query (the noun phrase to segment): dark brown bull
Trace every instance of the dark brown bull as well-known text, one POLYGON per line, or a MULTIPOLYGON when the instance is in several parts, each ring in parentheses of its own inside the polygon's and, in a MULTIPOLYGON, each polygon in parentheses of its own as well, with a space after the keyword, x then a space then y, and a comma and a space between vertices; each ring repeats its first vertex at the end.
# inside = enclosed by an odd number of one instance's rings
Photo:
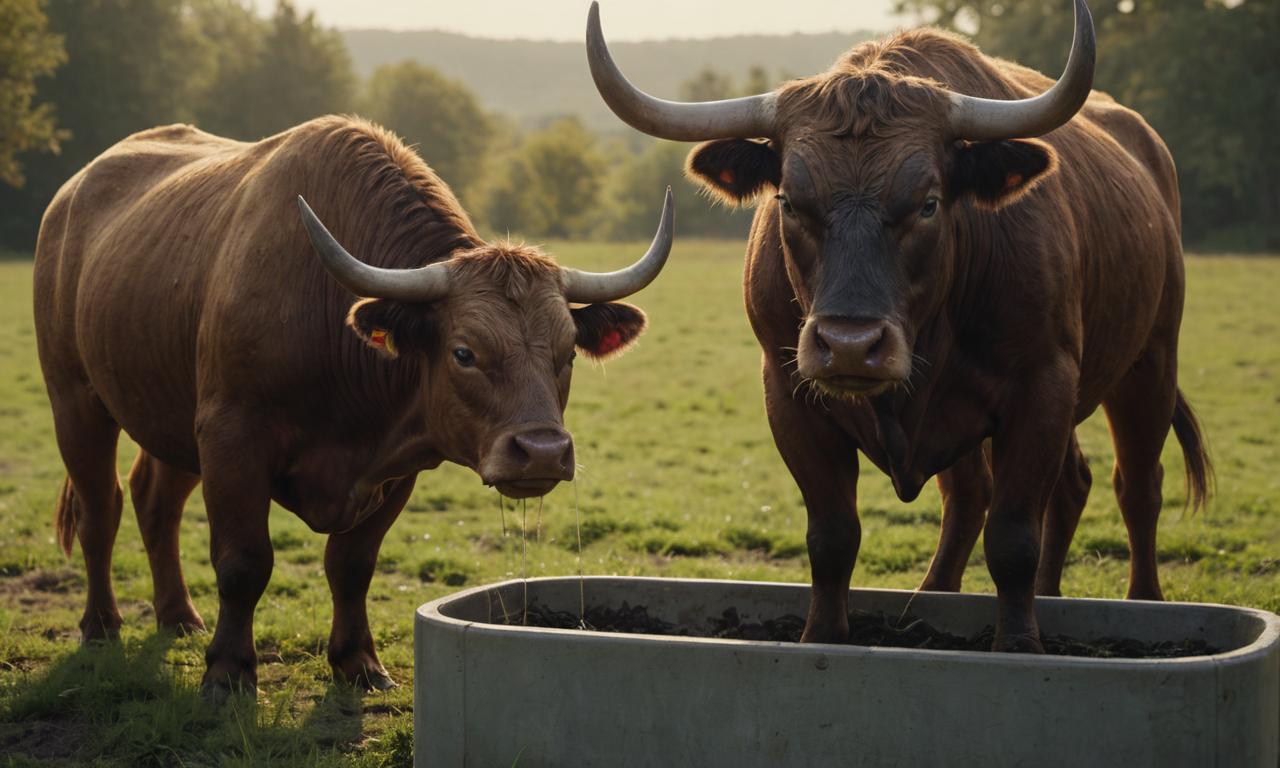
POLYGON ((846 596, 861 536, 855 505, 859 450, 892 479, 899 498, 910 501, 935 474, 944 499, 942 540, 923 587, 956 591, 968 556, 985 521, 985 552, 999 596, 995 649, 1040 651, 1033 595, 1058 592, 1062 566, 1092 480, 1073 430, 1101 404, 1110 421, 1116 452, 1114 487, 1129 531, 1131 554, 1130 597, 1160 599, 1154 538, 1161 501, 1161 451, 1171 424, 1184 451, 1191 500, 1198 506, 1206 493, 1208 466, 1198 425, 1177 387, 1177 343, 1184 293, 1178 192, 1173 161, 1159 137, 1138 115, 1091 89, 1095 53, 1092 22, 1083 0, 1077 0, 1075 39, 1065 74, 1057 83, 1016 64, 987 57, 955 36, 925 28, 854 48, 824 74, 786 84, 775 93, 703 105, 657 100, 631 87, 607 54, 594 5, 588 25, 589 60, 598 88, 615 113, 635 128, 666 139, 704 141, 689 157, 688 173, 726 201, 738 204, 776 193, 776 202, 758 207, 748 248, 745 286, 748 314, 764 353, 765 402, 776 444, 806 499, 813 587, 804 640, 837 641, 847 636, 846 596))
POLYGON ((450 461, 475 469, 485 483, 514 498, 542 494, 574 474, 573 445, 562 423, 576 346, 595 358, 623 350, 643 329, 646 317, 630 304, 605 303, 636 292, 659 274, 671 246, 670 199, 650 253, 624 271, 602 275, 561 268, 533 247, 484 243, 446 185, 393 135, 362 121, 330 116, 253 144, 230 141, 181 125, 131 135, 93 161, 62 188, 44 216, 35 261, 36 332, 60 448, 68 474, 57 507, 58 536, 67 552, 78 536, 88 572, 88 603, 81 625, 85 639, 113 635, 121 624, 110 579, 111 554, 123 503, 116 471, 116 441, 122 428, 142 447, 128 481, 151 566, 158 624, 181 631, 204 628, 184 584, 178 550, 179 522, 186 497, 202 481, 220 600, 219 617, 206 657, 205 687, 214 697, 257 680, 251 618, 273 567, 267 508, 273 499, 329 538, 324 562, 335 609, 328 656, 337 676, 380 689, 393 684, 376 656, 364 603, 381 540, 407 500, 419 471, 450 461), (332 238, 299 194, 327 219, 338 239, 332 238), (353 248, 368 265, 347 254, 338 240, 353 248))

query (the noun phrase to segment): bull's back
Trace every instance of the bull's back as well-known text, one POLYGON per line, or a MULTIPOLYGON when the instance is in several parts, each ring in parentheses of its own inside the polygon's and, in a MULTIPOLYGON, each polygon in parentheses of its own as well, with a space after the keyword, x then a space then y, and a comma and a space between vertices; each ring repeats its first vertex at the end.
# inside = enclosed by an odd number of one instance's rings
POLYGON ((1089 209, 1089 219, 1081 223, 1088 248, 1080 255, 1085 262, 1082 307, 1085 354, 1081 384, 1081 401, 1086 409, 1105 397, 1134 364, 1153 348, 1175 349, 1184 298, 1184 269, 1181 242, 1180 199, 1172 157, 1156 132, 1135 112, 1102 95, 1095 95, 1083 109, 1093 152, 1078 152, 1077 184, 1089 209))
MULTIPOLYGON (((1184 286, 1177 179, 1172 157, 1160 137, 1141 116, 1104 93, 1095 91, 1071 123, 1043 137, 1060 155, 1059 171, 1045 186, 1053 198, 1049 218, 1059 228, 1068 222, 1062 257, 1067 263, 1048 265, 1051 273, 1072 275, 1071 289, 1062 299, 1079 309, 1081 351, 1080 414, 1090 413, 1150 348, 1175 341, 1181 317, 1184 286)), ((1051 82, 1044 76, 1017 65, 1002 63, 1002 71, 1029 94, 1043 91, 1051 82)), ((1036 220, 1043 229, 1046 209, 1040 209, 1036 220)))
POLYGON ((208 293, 206 282, 217 253, 212 240, 220 202, 237 179, 226 170, 250 146, 215 137, 187 126, 170 126, 135 134, 104 152, 61 188, 44 216, 36 252, 34 283, 38 348, 50 392, 89 385, 116 421, 150 453, 193 471, 198 466, 192 426, 195 403, 196 333, 208 293))

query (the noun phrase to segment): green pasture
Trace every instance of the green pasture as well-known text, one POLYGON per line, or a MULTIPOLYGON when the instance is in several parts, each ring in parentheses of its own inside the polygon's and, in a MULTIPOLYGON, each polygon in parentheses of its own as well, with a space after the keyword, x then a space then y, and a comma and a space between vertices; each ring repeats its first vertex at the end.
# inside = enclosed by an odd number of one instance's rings
MULTIPOLYGON (((114 572, 125 623, 122 644, 81 649, 77 627, 85 593, 80 554, 65 560, 54 541, 51 510, 64 473, 56 448, 33 336, 29 261, 0 259, 0 765, 411 765, 412 615, 416 606, 460 587, 524 575, 622 574, 806 581, 803 503, 772 444, 761 406, 758 349, 745 320, 740 290, 742 242, 682 242, 658 283, 634 299, 651 315, 651 329, 627 356, 602 366, 579 363, 567 416, 581 467, 578 481, 555 490, 539 505, 506 504, 504 529, 497 495, 466 470, 449 466, 421 475, 408 507, 387 538, 371 593, 370 617, 382 659, 402 687, 389 693, 360 695, 331 683, 325 652, 331 609, 322 569, 323 539, 285 511, 273 510, 271 522, 277 564, 256 620, 261 693, 215 711, 197 696, 206 637, 172 638, 154 630, 147 562, 129 507, 120 528, 114 572), (576 552, 575 498, 581 519, 582 562, 576 552)), ((1166 454, 1166 507, 1159 538, 1165 594, 1171 599, 1280 607, 1280 258, 1191 257, 1182 347, 1182 387, 1202 417, 1217 468, 1217 494, 1205 513, 1183 512, 1182 459, 1172 439, 1166 454)), ((866 470, 860 490, 863 542, 855 585, 915 588, 935 546, 940 514, 932 486, 912 505, 897 502, 886 479, 866 470)), ((1122 597, 1127 577, 1127 538, 1108 482, 1112 457, 1105 422, 1098 414, 1079 429, 1096 480, 1063 583, 1068 595, 1122 597)), ((194 601, 210 626, 216 618, 216 589, 208 555, 208 528, 197 492, 183 521, 184 562, 194 601)), ((577 244, 554 248, 564 262, 589 267, 624 264, 644 246, 577 244)), ((965 590, 992 591, 979 546, 966 577, 965 590)), ((118 460, 124 475, 136 449, 125 439, 118 460)))

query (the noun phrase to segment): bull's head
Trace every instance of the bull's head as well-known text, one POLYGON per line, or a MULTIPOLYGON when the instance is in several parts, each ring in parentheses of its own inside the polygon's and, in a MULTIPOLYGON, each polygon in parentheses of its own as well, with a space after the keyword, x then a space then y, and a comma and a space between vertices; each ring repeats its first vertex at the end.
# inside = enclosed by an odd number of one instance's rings
POLYGON ((658 99, 636 89, 618 70, 604 42, 596 3, 590 9, 587 38, 589 64, 599 92, 617 116, 639 130, 664 139, 706 142, 693 149, 686 168, 689 175, 729 203, 743 203, 774 192, 778 209, 766 212, 765 223, 778 228, 789 277, 805 317, 797 353, 798 374, 829 391, 847 395, 874 395, 905 383, 912 374, 916 333, 947 296, 954 276, 956 240, 953 220, 970 203, 996 210, 1025 193, 1054 169, 1056 160, 1051 146, 1034 139, 1068 122, 1085 102, 1091 89, 1095 57, 1093 26, 1085 0, 1075 0, 1075 37, 1064 76, 1043 94, 1021 100, 1005 85, 1010 101, 965 96, 942 87, 939 80, 989 77, 991 64, 977 56, 957 56, 963 45, 947 39, 936 55, 904 45, 891 49, 862 47, 822 75, 788 84, 768 94, 707 103, 676 103, 658 99))
POLYGON ((298 198, 304 226, 329 273, 360 299, 352 306, 347 323, 364 342, 389 358, 412 357, 427 364, 411 368, 421 372, 425 419, 447 458, 475 469, 485 483, 514 499, 545 494, 561 481, 573 479, 575 466, 572 438, 562 425, 576 348, 596 360, 620 353, 643 331, 647 319, 639 308, 615 301, 645 288, 664 267, 673 241, 672 200, 668 189, 659 229, 646 255, 626 269, 602 274, 563 268, 532 246, 486 245, 452 255, 449 259, 414 269, 393 270, 374 267, 353 257, 338 243, 303 200, 298 198))

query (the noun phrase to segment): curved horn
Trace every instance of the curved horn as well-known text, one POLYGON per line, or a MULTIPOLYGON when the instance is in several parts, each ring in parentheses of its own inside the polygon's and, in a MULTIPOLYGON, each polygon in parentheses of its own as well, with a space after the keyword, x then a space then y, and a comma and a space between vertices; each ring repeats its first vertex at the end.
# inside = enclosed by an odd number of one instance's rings
POLYGON ((1041 136, 1067 123, 1079 110, 1088 98, 1092 86, 1096 57, 1096 43, 1093 22, 1085 0, 1075 0, 1075 28, 1073 42, 1068 61, 1062 76, 1050 89, 1035 97, 1012 101, 988 99, 951 93, 950 125, 957 138, 979 141, 1041 136))
POLYGON ((666 192, 659 228, 646 254, 631 266, 610 273, 591 273, 569 268, 562 268, 566 299, 571 302, 585 304, 608 302, 627 297, 641 290, 654 280, 665 265, 673 243, 673 196, 670 186, 666 192))
POLYGON ((444 264, 433 264, 413 269, 388 269, 371 266, 353 257, 336 241, 300 195, 297 200, 303 224, 315 249, 326 269, 333 277, 356 296, 387 299, 408 303, 425 303, 443 298, 448 292, 449 276, 444 264))
POLYGON ((615 64, 604 40, 600 22, 598 2, 593 2, 589 12, 587 32, 587 49, 589 66, 598 91, 611 110, 622 120, 638 130, 659 138, 681 141, 702 141, 721 138, 757 138, 774 136, 775 97, 774 93, 703 103, 684 103, 662 100, 645 93, 630 83, 615 64))

